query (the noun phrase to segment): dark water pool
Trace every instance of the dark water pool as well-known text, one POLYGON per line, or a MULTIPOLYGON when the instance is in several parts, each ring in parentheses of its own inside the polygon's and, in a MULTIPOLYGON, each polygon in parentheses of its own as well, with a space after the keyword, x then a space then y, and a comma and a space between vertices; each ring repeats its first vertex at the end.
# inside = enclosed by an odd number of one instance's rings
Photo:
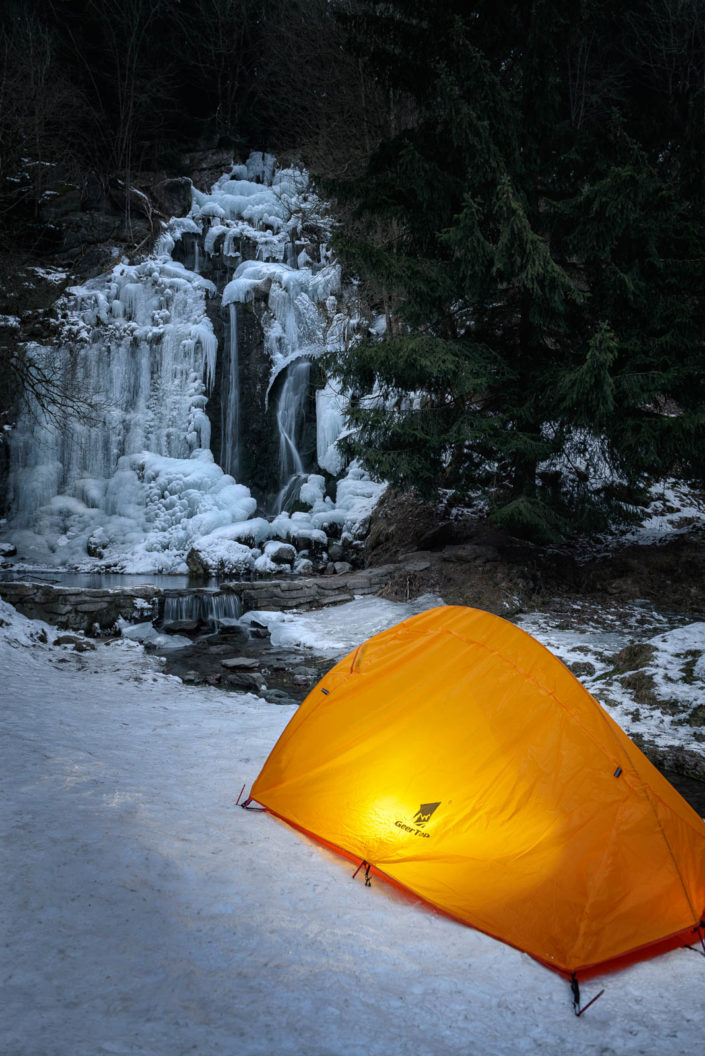
POLYGON ((20 571, 0 570, 0 580, 45 583, 57 586, 74 587, 89 589, 95 589, 119 587, 127 588, 143 584, 147 584, 165 589, 185 590, 197 588, 202 589, 218 589, 218 582, 214 579, 207 580, 186 575, 107 573, 85 573, 63 572, 52 570, 36 570, 20 571))

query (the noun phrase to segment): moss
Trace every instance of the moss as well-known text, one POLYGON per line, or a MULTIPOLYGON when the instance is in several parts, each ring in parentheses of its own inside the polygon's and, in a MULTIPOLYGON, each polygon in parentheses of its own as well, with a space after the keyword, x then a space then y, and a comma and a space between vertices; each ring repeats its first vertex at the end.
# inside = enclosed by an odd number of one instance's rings
POLYGON ((653 676, 640 671, 635 671, 623 676, 619 681, 624 688, 628 689, 632 692, 637 703, 649 707, 659 707, 660 703, 654 691, 655 682, 653 676))
POLYGON ((700 650, 688 650, 683 653, 677 654, 678 658, 686 661, 682 664, 681 671, 681 680, 687 684, 692 684, 698 680, 695 675, 694 670, 696 665, 702 654, 700 650))
POLYGON ((596 669, 594 665, 588 661, 574 661, 568 665, 572 673, 578 678, 585 677, 589 677, 595 674, 596 669))
POLYGON ((618 674, 623 672, 632 671, 645 667, 653 660, 656 651, 654 646, 646 643, 634 643, 627 646, 612 657, 613 669, 612 674, 618 674))

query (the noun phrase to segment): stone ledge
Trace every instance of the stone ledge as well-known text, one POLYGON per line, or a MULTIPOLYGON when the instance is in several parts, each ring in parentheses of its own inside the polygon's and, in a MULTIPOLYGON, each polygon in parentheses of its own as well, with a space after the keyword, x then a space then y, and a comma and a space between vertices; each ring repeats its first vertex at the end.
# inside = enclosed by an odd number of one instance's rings
MULTIPOLYGON (((145 608, 151 608, 151 618, 156 620, 161 600, 188 592, 174 588, 160 588, 150 584, 110 588, 87 588, 14 580, 0 582, 0 597, 11 604, 27 617, 46 621, 62 629, 89 633, 95 629, 107 631, 113 628, 119 619, 135 622, 146 617, 145 608)), ((223 582, 217 592, 196 587, 189 593, 237 595, 243 612, 255 609, 286 610, 299 607, 314 608, 351 601, 356 595, 373 595, 383 589, 394 570, 394 565, 375 568, 332 576, 223 582)))

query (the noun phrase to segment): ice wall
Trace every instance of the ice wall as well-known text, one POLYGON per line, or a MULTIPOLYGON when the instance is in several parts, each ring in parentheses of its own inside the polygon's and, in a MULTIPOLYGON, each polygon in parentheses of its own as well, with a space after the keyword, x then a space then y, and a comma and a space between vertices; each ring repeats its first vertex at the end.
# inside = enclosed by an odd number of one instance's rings
MULTIPOLYGON (((277 168, 272 157, 256 153, 218 181, 208 194, 194 189, 190 215, 169 222, 150 257, 137 265, 120 260, 109 274, 68 290, 60 305, 60 341, 51 347, 33 346, 31 354, 85 402, 85 412, 60 425, 26 414, 14 430, 11 458, 11 519, 6 529, 28 564, 138 571, 184 571, 186 555, 193 549, 216 555, 224 572, 239 573, 256 566, 266 538, 309 539, 324 553, 326 524, 342 525, 361 515, 359 501, 338 503, 318 487, 300 488, 319 466, 305 463, 300 448, 302 414, 311 401, 311 363, 326 351, 341 348, 350 339, 351 313, 341 296, 340 269, 327 248, 332 222, 326 207, 310 189, 305 172, 277 168), (240 321, 243 311, 254 312, 261 330, 266 376, 261 414, 271 405, 275 449, 279 451, 279 477, 274 520, 255 518, 257 504, 241 475, 242 406, 250 406, 252 394, 242 390, 240 321), (310 494, 310 511, 289 516, 283 508, 292 478, 297 480, 297 493, 310 494), (219 406, 219 443, 211 454, 211 428, 216 380, 219 406), (218 311, 225 320, 220 348, 212 321, 218 311)), ((343 469, 334 444, 343 422, 341 404, 324 391, 318 398, 317 447, 321 467, 338 475, 343 469)), ((355 493, 365 492, 364 476, 354 469, 355 493)))

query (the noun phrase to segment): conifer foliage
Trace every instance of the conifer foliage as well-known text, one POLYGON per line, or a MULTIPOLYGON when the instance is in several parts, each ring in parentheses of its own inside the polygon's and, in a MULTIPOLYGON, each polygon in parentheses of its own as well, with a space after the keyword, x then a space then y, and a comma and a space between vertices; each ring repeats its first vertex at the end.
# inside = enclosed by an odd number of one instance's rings
POLYGON ((349 19, 350 43, 384 79, 390 92, 413 100, 407 125, 388 137, 371 156, 364 176, 335 185, 352 218, 338 244, 349 266, 377 295, 387 323, 385 337, 360 344, 338 363, 342 381, 358 396, 350 410, 348 450, 381 477, 424 492, 485 490, 497 522, 519 533, 547 540, 590 530, 629 510, 629 501, 651 476, 673 472, 701 481, 705 472, 705 167, 705 21, 698 0, 533 0, 527 3, 393 0, 383 3, 360 0, 349 19))

